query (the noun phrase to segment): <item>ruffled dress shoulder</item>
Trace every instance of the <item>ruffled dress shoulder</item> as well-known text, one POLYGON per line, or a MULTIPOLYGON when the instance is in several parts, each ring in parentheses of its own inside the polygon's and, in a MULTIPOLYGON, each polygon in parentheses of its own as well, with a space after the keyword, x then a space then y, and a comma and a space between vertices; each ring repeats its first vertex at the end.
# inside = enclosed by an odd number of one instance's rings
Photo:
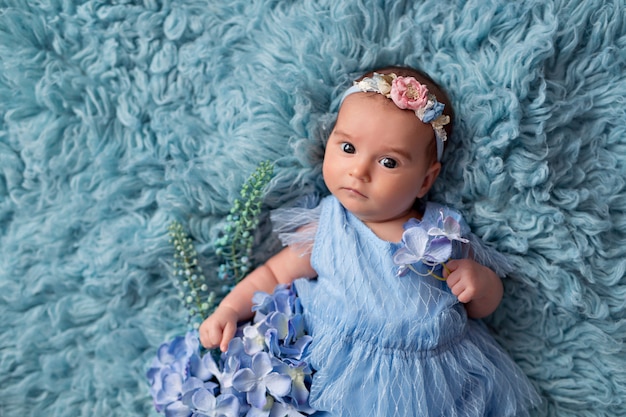
MULTIPOLYGON (((305 358, 315 371, 309 401, 321 416, 452 416, 500 416, 524 416, 539 399, 532 385, 520 369, 498 345, 481 322, 468 320, 465 310, 444 282, 417 270, 400 277, 393 256, 401 244, 381 240, 361 221, 343 208, 334 197, 328 196, 316 206, 314 201, 307 206, 288 209, 271 216, 284 243, 293 244, 311 254, 311 264, 318 274, 317 279, 298 279, 293 284, 301 303, 307 330, 313 339, 305 358), (286 215, 294 216, 287 228, 282 221, 286 215)), ((437 226, 441 217, 454 216, 469 244, 473 256, 495 262, 503 261, 472 235, 459 213, 445 206, 429 203, 420 222, 422 227, 437 226)), ((469 254, 467 249, 459 245, 453 256, 459 257, 469 254)))
POLYGON ((270 216, 274 231, 277 235, 283 246, 288 246, 301 254, 310 254, 313 248, 322 206, 320 204, 320 199, 318 195, 312 194, 304 197, 298 201, 295 206, 281 208, 271 211, 270 216))

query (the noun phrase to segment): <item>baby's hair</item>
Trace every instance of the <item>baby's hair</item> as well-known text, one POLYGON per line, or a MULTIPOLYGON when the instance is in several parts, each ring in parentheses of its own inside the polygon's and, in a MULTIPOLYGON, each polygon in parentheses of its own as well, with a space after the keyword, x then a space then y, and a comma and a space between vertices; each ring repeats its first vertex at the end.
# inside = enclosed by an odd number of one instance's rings
MULTIPOLYGON (((446 125, 444 127, 447 137, 450 138, 453 132, 454 112, 451 102, 445 90, 426 73, 416 68, 401 66, 386 66, 366 73, 355 81, 359 81, 366 77, 371 77, 375 72, 381 74, 395 73, 396 75, 406 77, 413 77, 419 82, 426 85, 430 93, 434 94, 437 99, 437 101, 445 105, 443 112, 443 114, 450 117, 450 122, 446 125)), ((436 148, 434 141, 433 142, 433 147, 436 148)), ((446 143, 444 143, 444 151, 445 147, 446 143)), ((436 150, 434 152, 436 155, 436 150)))

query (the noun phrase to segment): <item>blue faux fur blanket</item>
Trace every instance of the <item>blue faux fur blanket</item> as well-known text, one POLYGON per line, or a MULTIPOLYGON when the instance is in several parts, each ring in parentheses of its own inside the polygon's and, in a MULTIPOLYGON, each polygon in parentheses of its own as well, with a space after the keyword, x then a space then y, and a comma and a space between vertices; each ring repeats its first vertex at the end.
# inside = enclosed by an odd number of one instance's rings
MULTIPOLYGON (((514 2, 507 0, 408 1, 388 0, 0 0, 0 416, 139 416, 154 413, 144 371, 160 342, 185 330, 185 316, 165 267, 172 255, 166 228, 176 218, 190 230, 208 271, 214 266, 213 242, 243 181, 261 160, 275 161, 276 175, 268 195, 265 212, 313 191, 324 192, 319 172, 324 141, 336 112, 338 97, 353 76, 377 66, 397 63, 421 67, 447 88, 457 109, 457 128, 432 198, 449 202, 462 211, 476 233, 511 259, 517 270, 506 279, 504 303, 488 321, 500 341, 535 384, 544 401, 536 416, 626 416, 626 191, 626 8, 623 0, 545 0, 514 2)), ((255 253, 259 263, 279 247, 264 216, 255 253)))

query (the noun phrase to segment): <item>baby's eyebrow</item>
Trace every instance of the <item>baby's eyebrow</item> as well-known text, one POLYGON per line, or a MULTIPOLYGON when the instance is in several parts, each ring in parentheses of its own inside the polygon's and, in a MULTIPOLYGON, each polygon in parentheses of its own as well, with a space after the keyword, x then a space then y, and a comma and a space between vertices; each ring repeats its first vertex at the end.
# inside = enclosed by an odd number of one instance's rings
POLYGON ((389 152, 394 153, 399 155, 410 162, 411 161, 413 160, 412 155, 404 149, 402 148, 389 148, 389 152))
POLYGON ((352 139, 352 136, 347 133, 340 130, 333 130, 331 133, 334 135, 340 136, 348 139, 352 139))

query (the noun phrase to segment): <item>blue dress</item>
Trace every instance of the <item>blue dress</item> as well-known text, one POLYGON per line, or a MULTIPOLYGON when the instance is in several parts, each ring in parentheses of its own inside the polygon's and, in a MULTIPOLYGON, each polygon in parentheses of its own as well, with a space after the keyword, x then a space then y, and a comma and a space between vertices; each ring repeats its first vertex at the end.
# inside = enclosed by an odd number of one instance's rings
MULTIPOLYGON (((309 401, 314 409, 324 411, 320 416, 446 416, 512 416, 527 415, 527 409, 540 402, 536 392, 524 374, 498 345, 481 322, 468 319, 464 307, 450 291, 446 283, 427 275, 426 265, 417 265, 419 275, 413 272, 403 276, 397 276, 398 267, 391 258, 401 244, 381 240, 361 221, 343 208, 336 198, 329 196, 315 210, 286 210, 272 216, 274 223, 284 222, 279 231, 313 217, 317 227, 304 229, 314 232, 281 233, 282 242, 294 245, 299 241, 306 247, 306 240, 314 238, 311 255, 311 264, 318 274, 317 279, 298 279, 293 285, 302 303, 307 329, 313 338, 307 359, 315 371, 309 401)), ((458 212, 429 202, 421 222, 436 223, 441 214, 454 216, 461 225, 465 236, 471 235, 458 212)), ((472 245, 475 252, 487 259, 497 259, 497 255, 490 256, 485 246, 472 245)), ((453 257, 463 256, 462 251, 454 250, 453 257)))

